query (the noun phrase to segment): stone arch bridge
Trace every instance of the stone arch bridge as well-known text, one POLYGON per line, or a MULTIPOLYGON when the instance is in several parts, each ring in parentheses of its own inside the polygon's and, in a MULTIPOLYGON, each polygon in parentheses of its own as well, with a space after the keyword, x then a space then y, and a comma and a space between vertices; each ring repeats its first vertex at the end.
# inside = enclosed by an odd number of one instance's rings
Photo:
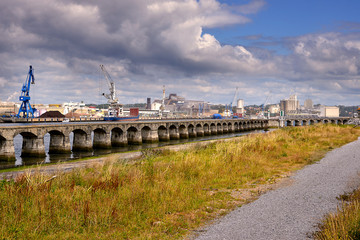
POLYGON ((351 118, 342 117, 344 118, 286 118, 282 120, 279 121, 280 127, 289 126, 303 126, 317 124, 345 124, 349 123, 350 119, 351 118))
POLYGON ((23 138, 22 151, 22 156, 36 156, 41 157, 45 156, 45 152, 44 135, 50 134, 49 153, 65 153, 73 151, 91 151, 96 148, 108 148, 133 144, 141 144, 144 142, 152 142, 172 140, 235 132, 267 128, 269 125, 269 120, 265 119, 256 119, 252 120, 248 119, 193 119, 191 120, 168 120, 125 122, 101 122, 51 123, 12 125, 0 125, 0 159, 5 159, 10 160, 15 158, 14 137, 20 134, 23 138), (73 135, 71 148, 70 137, 71 132, 73 135))

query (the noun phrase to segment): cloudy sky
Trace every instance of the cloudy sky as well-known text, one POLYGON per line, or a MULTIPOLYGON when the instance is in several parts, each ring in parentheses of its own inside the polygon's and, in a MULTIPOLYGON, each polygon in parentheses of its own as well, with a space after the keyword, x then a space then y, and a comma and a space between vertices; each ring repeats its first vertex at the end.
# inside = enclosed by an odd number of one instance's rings
POLYGON ((163 84, 167 93, 176 93, 189 99, 227 104, 232 101, 237 86, 239 90, 239 98, 245 99, 245 104, 262 104, 269 95, 270 102, 275 103, 296 92, 302 104, 306 98, 325 105, 360 105, 360 80, 359 76, 360 60, 360 0, 318 0, 314 1, 292 0, 97 0, 13 0, 0 2, 0 100, 17 101, 30 64, 35 70, 35 85, 31 86, 32 103, 59 103, 71 101, 83 101, 87 103, 105 103, 106 99, 100 95, 108 89, 99 65, 104 64, 116 85, 120 103, 146 102, 146 97, 161 98, 163 84))

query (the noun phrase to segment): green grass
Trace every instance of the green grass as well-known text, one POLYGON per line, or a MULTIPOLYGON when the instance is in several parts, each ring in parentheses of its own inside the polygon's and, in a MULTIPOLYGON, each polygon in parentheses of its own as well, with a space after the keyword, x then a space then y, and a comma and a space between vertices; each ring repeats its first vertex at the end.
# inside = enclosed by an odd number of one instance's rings
POLYGON ((254 134, 230 141, 219 141, 203 147, 195 147, 189 150, 174 152, 167 150, 146 150, 142 160, 127 165, 111 156, 106 163, 75 170, 70 173, 57 173, 55 178, 38 173, 34 175, 25 174, 13 181, 0 181, 0 238, 7 239, 163 239, 182 238, 206 222, 244 203, 235 197, 233 193, 242 189, 253 188, 263 183, 269 183, 281 175, 295 170, 320 159, 327 151, 357 139, 360 134, 360 130, 349 127, 343 127, 328 125, 310 126, 312 127, 288 128, 263 134, 254 134))

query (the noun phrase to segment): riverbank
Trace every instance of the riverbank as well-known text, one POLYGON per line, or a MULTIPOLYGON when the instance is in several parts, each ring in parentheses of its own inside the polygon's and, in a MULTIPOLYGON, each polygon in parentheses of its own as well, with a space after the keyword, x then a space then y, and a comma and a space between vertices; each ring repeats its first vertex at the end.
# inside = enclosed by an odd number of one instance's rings
POLYGON ((95 164, 102 164, 109 159, 117 159, 117 161, 121 161, 126 162, 141 159, 145 152, 154 151, 179 151, 193 148, 198 147, 203 147, 210 144, 221 141, 225 142, 234 140, 234 139, 243 137, 245 135, 240 135, 240 136, 228 138, 223 138, 212 140, 200 141, 192 142, 188 142, 180 144, 157 147, 146 149, 139 151, 122 152, 118 153, 114 153, 99 157, 92 157, 78 160, 66 161, 56 163, 48 164, 40 164, 36 166, 21 167, 2 170, 0 172, 0 180, 7 179, 14 179, 19 176, 23 174, 27 174, 42 173, 49 174, 59 172, 68 172, 76 168, 82 168, 91 166, 95 164))
POLYGON ((256 198, 262 191, 266 191, 263 184, 270 184, 298 169, 322 158, 326 152, 357 139, 360 134, 360 130, 344 126, 318 126, 288 128, 264 134, 255 134, 238 139, 211 143, 204 146, 198 146, 176 152, 168 150, 145 150, 140 160, 125 164, 115 157, 105 160, 101 164, 75 169, 69 173, 56 172, 51 175, 37 173, 32 175, 27 174, 17 177, 16 181, 1 181, 0 194, 1 209, 0 213, 2 238, 51 239, 59 237, 70 238, 134 239, 168 239, 181 238, 198 230, 203 224, 224 214, 256 198))

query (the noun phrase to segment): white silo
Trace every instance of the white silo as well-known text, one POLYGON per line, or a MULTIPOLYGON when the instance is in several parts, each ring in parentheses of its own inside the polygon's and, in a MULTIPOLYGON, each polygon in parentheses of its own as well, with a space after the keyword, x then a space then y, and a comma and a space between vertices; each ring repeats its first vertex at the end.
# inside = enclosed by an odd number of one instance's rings
POLYGON ((243 114, 244 112, 244 100, 242 99, 238 99, 237 102, 236 113, 240 113, 243 114))

